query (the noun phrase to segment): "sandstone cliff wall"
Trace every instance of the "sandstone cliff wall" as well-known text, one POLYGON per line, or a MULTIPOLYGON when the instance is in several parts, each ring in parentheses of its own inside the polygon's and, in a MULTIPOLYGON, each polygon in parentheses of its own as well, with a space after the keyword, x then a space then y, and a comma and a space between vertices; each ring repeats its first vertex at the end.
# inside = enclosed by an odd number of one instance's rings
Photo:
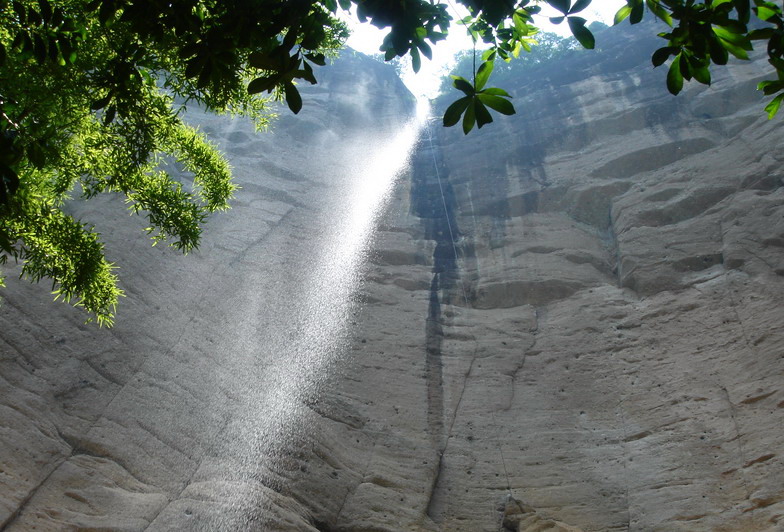
MULTIPOLYGON (((390 216, 368 290, 373 301, 364 314, 392 318, 402 311, 381 293, 410 291, 410 301, 428 301, 424 344, 397 346, 381 332, 365 346, 355 379, 384 400, 356 407, 375 436, 357 483, 334 522, 336 529, 516 530, 778 530, 782 525, 782 346, 782 196, 779 145, 783 135, 780 121, 766 121, 754 86, 765 76, 764 63, 733 65, 710 88, 692 87, 676 99, 665 93, 663 75, 646 64, 614 71, 607 62, 651 53, 656 44, 621 33, 619 40, 607 42, 596 63, 578 71, 544 70, 514 93, 518 114, 463 140, 461 132, 433 127, 432 139, 422 139, 409 187, 390 216), (410 266, 386 259, 409 251, 409 265, 419 265, 420 238, 435 244, 431 276, 404 286, 410 266), (374 377, 381 371, 388 386, 379 387, 374 377), (417 449, 404 460, 400 448, 417 449)), ((374 320, 366 334, 379 329, 374 320)))
POLYGON ((53 306, 42 287, 17 285, 3 293, 0 371, 0 529, 457 531, 536 530, 777 530, 782 512, 782 432, 784 424, 782 301, 784 227, 780 164, 781 120, 765 121, 754 87, 766 71, 759 63, 731 66, 710 88, 692 87, 676 99, 665 93, 662 73, 634 60, 652 43, 622 34, 605 42, 596 64, 538 73, 535 81, 515 88, 517 114, 468 137, 433 123, 420 137, 410 170, 395 187, 362 272, 352 303, 326 318, 347 323, 326 340, 308 326, 330 303, 311 294, 337 299, 321 280, 336 253, 330 242, 346 241, 340 221, 349 219, 353 182, 341 177, 378 143, 388 142, 411 106, 391 99, 381 86, 403 89, 384 73, 361 84, 388 127, 365 133, 369 115, 352 103, 353 85, 339 86, 346 72, 314 88, 300 117, 282 119, 272 135, 254 136, 249 126, 197 117, 230 154, 243 188, 232 211, 211 221, 201 253, 188 257, 149 248, 111 200, 74 206, 82 216, 105 224, 110 255, 121 262, 125 297, 117 327, 109 331, 83 325, 80 312, 53 306))

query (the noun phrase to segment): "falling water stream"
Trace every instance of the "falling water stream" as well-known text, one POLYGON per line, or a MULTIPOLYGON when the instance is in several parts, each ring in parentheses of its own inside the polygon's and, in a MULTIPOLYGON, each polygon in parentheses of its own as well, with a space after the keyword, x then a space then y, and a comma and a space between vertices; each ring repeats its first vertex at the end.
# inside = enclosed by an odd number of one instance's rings
POLYGON ((364 134, 330 149, 329 164, 319 161, 309 171, 320 173, 317 186, 310 186, 302 208, 295 208, 261 245, 244 255, 243 298, 230 308, 219 364, 229 370, 216 373, 217 386, 235 397, 237 404, 180 498, 209 499, 211 510, 189 513, 192 529, 213 530, 264 529, 266 519, 280 519, 276 502, 286 489, 286 469, 291 467, 291 455, 308 441, 313 406, 319 399, 323 387, 346 361, 351 315, 359 311, 356 297, 376 221, 392 191, 398 177, 405 171, 428 110, 426 104, 419 104, 415 118, 389 135, 364 134), (256 269, 247 269, 247 264, 260 264, 256 269))

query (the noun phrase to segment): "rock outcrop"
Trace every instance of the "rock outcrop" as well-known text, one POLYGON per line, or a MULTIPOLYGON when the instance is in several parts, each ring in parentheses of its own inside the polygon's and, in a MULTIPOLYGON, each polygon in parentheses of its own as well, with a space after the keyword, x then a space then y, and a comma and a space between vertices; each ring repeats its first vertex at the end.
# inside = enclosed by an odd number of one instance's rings
MULTIPOLYGON (((731 65, 708 88, 691 86, 677 99, 665 94, 663 72, 650 70, 646 57, 656 44, 613 29, 594 58, 536 72, 514 89, 518 114, 469 136, 430 125, 419 138, 409 171, 393 190, 364 266, 347 244, 366 238, 348 231, 355 181, 341 177, 375 149, 365 131, 368 115, 353 105, 339 75, 316 88, 301 118, 283 118, 272 135, 253 136, 248 126, 199 117, 231 156, 243 189, 232 212, 213 220, 201 253, 190 257, 150 250, 125 222, 113 226, 111 200, 75 206, 82 216, 106 221, 109 253, 123 265, 125 298, 117 328, 107 331, 83 325, 80 312, 53 306, 37 286, 17 285, 3 293, 0 374, 0 529, 418 531, 778 530, 784 518, 784 387, 784 255, 781 120, 766 121, 755 86, 767 73, 763 62, 731 65)), ((399 87, 380 73, 361 85, 392 129, 411 106, 384 96, 380 86, 399 87)), ((382 126, 372 134, 392 138, 382 126)))

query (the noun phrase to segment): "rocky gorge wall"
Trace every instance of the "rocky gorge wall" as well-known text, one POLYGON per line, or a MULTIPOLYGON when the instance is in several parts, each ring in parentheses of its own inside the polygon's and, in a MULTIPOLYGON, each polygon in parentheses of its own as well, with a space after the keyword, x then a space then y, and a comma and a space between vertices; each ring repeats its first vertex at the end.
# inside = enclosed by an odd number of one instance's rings
MULTIPOLYGON (((413 217, 389 219, 372 277, 396 292, 411 268, 398 258, 409 248, 409 265, 420 263, 413 243, 423 238, 435 244, 432 272, 413 288, 412 299, 429 299, 424 345, 407 346, 405 357, 381 338, 379 352, 392 353, 367 362, 356 381, 370 380, 380 364, 389 383, 367 420, 390 419, 364 470, 365 477, 348 500, 390 500, 419 488, 418 505, 395 511, 385 507, 372 517, 351 505, 336 520, 336 529, 533 530, 779 530, 782 525, 782 352, 782 190, 780 121, 766 121, 755 86, 765 75, 764 63, 732 65, 710 88, 693 87, 676 99, 665 92, 663 74, 645 64, 656 44, 621 30, 605 43, 595 64, 569 64, 536 72, 514 92, 518 115, 463 139, 460 131, 433 129, 433 137, 422 141, 415 160, 409 195, 394 212, 410 212, 413 217), (401 446, 421 450, 417 469, 397 465, 401 446), (417 440, 396 441, 400 434, 418 433, 417 440), (418 363, 410 362, 409 352, 419 352, 418 363), (642 57, 641 66, 631 68, 633 57, 642 57), (366 519, 353 529, 354 515, 366 519)), ((372 284, 371 299, 383 301, 365 312, 399 312, 372 284)))
MULTIPOLYGON (((351 150, 372 122, 352 102, 354 66, 313 89, 300 118, 284 117, 272 135, 254 136, 247 125, 197 117, 230 155, 242 188, 232 212, 211 221, 201 253, 188 257, 149 248, 110 201, 75 206, 81 216, 108 221, 108 251, 121 265, 126 296, 116 328, 106 331, 83 325, 80 312, 52 304, 40 287, 18 284, 3 293, 0 371, 0 529, 424 531, 569 530, 778 530, 784 509, 782 481, 783 379, 784 215, 780 149, 781 120, 766 121, 755 85, 765 74, 764 63, 737 64, 726 69, 710 88, 690 87, 677 99, 667 95, 661 71, 651 71, 646 56, 656 45, 617 28, 593 60, 542 70, 513 88, 518 113, 467 137, 432 123, 420 135, 409 172, 400 179, 381 218, 336 357, 312 375, 292 345, 304 332, 298 316, 312 312, 306 294, 346 197, 343 170, 368 152, 351 150), (290 373, 300 381, 325 380, 297 394, 287 433, 269 420, 290 373)), ((394 78, 363 63, 368 108, 381 110, 384 124, 394 131, 411 110, 394 78)))

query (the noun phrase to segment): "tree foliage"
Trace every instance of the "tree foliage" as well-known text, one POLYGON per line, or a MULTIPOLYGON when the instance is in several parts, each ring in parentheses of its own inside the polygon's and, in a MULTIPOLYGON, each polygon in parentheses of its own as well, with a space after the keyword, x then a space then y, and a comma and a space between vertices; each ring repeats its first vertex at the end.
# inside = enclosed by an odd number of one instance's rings
MULTIPOLYGON (((567 59, 582 49, 578 41, 570 37, 563 37, 555 33, 547 32, 539 32, 531 37, 530 43, 534 53, 521 54, 518 58, 508 62, 502 61, 494 64, 493 75, 494 83, 504 86, 508 84, 512 78, 524 72, 528 72, 541 65, 549 64, 567 59)), ((455 54, 454 63, 451 67, 451 75, 445 75, 442 79, 438 92, 447 97, 453 87, 453 76, 459 76, 468 79, 472 78, 476 68, 477 51, 469 49, 459 51, 455 54)), ((595 32, 596 25, 601 23, 594 23, 591 28, 595 32)))
MULTIPOLYGON (((210 212, 226 208, 233 189, 228 162, 200 132, 182 121, 181 110, 193 103, 215 112, 251 116, 262 129, 271 115, 270 100, 283 100, 295 114, 304 104, 296 83, 316 83, 316 70, 346 37, 345 26, 336 18, 341 10, 355 9, 359 20, 389 30, 380 50, 388 62, 408 55, 416 72, 454 24, 486 48, 468 75, 457 75, 452 82, 460 97, 446 109, 444 125, 461 124, 465 133, 492 122, 492 112, 515 113, 508 91, 488 85, 497 61, 507 62, 532 49, 538 32, 535 22, 544 5, 554 9, 553 24, 565 23, 583 48, 594 48, 596 39, 582 15, 592 0, 453 0, 468 9, 469 15, 455 22, 448 12, 448 0, 222 0, 0 0, 0 262, 12 258, 22 263, 23 275, 33 280, 51 279, 56 297, 82 305, 102 323, 110 323, 119 294, 117 280, 94 229, 68 216, 62 205, 74 193, 89 198, 106 191, 124 194, 131 210, 146 215, 154 242, 165 240, 185 252, 197 247, 202 226, 210 212), (166 171, 173 161, 186 170, 191 179, 186 183, 166 171)), ((668 63, 667 90, 676 95, 688 79, 709 85, 712 66, 726 64, 730 56, 746 59, 754 41, 765 42, 773 76, 758 87, 773 98, 765 109, 773 117, 784 98, 784 17, 779 5, 759 0, 627 0, 614 19, 638 24, 647 13, 668 25, 660 35, 666 43, 651 56, 654 67, 668 63)))
POLYGON ((209 213, 227 208, 234 189, 228 162, 200 132, 183 121, 181 111, 187 104, 198 104, 216 112, 251 116, 262 129, 270 118, 269 100, 282 97, 296 113, 302 104, 293 80, 302 79, 315 83, 311 64, 324 64, 326 53, 340 45, 346 30, 322 4, 295 2, 237 2, 96 0, 90 1, 17 0, 0 4, 0 262, 12 258, 22 263, 22 275, 34 281, 50 278, 55 297, 81 305, 103 324, 110 324, 120 292, 112 264, 104 257, 102 244, 94 229, 73 219, 63 209, 64 202, 75 192, 87 199, 104 192, 123 193, 131 211, 146 214, 154 243, 165 240, 185 253, 198 247, 200 231, 209 213), (190 174, 189 183, 176 179, 169 170, 173 166, 190 174))

